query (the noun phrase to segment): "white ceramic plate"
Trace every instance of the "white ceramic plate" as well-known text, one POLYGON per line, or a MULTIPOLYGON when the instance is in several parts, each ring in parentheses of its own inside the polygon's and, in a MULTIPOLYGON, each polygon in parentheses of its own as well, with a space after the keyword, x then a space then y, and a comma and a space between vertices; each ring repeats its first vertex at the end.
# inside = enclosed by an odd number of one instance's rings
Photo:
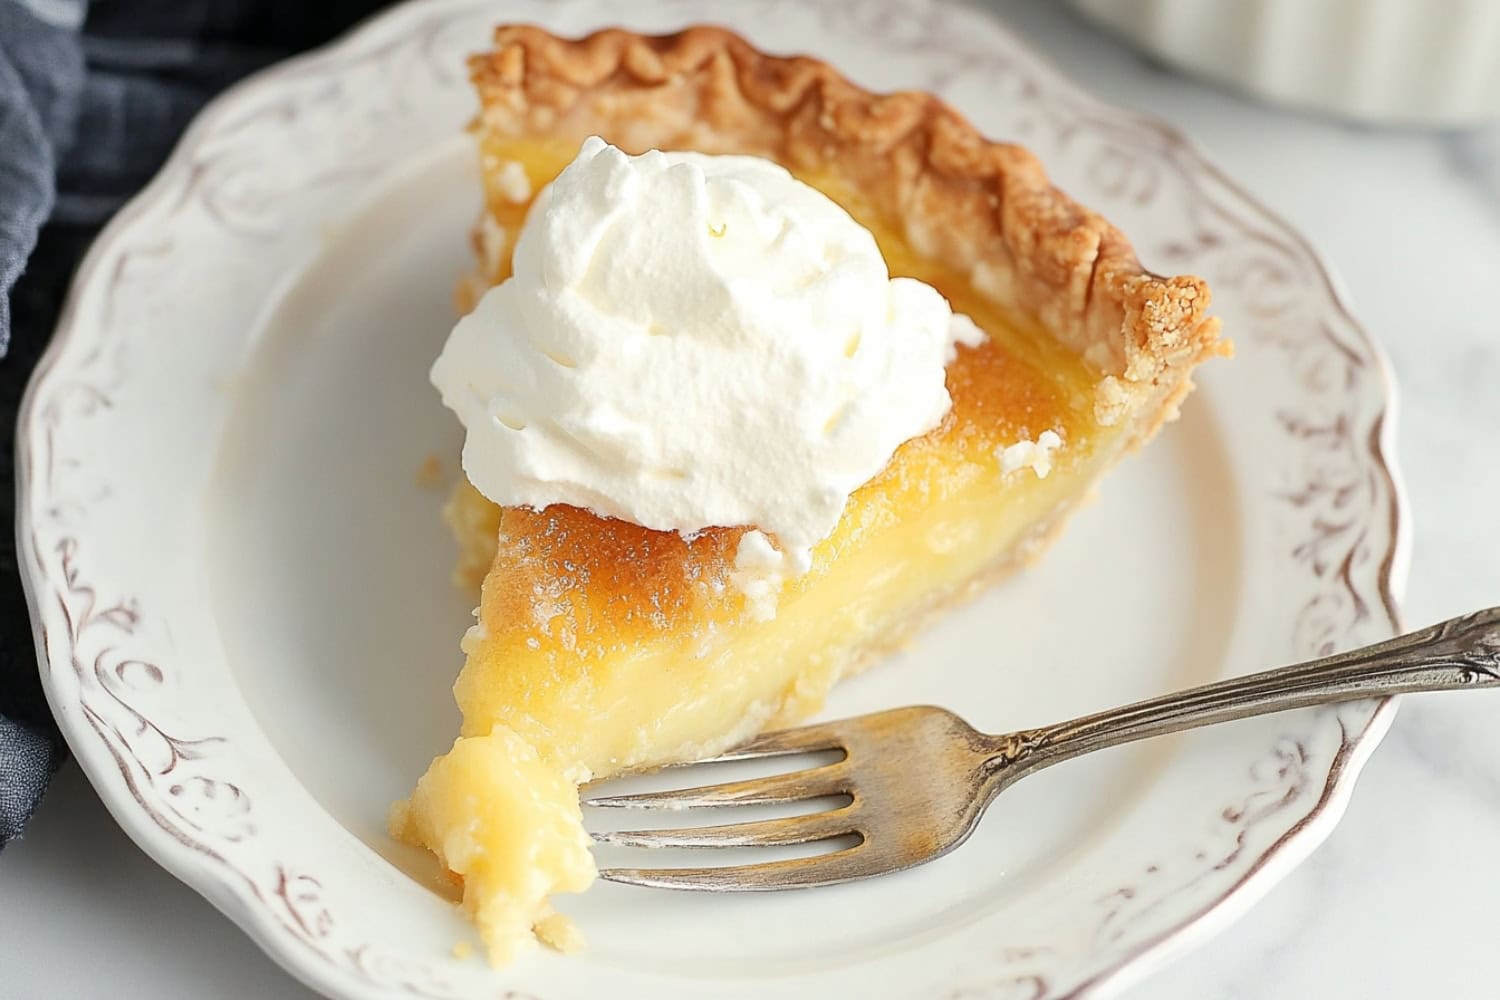
MULTIPOLYGON (((20 427, 20 536, 47 692, 73 750, 115 817, 144 850, 211 900, 299 978, 334 995, 357 997, 922 996, 1046 997, 1105 992, 1225 923, 1326 836, 1391 712, 1373 703, 1291 714, 1113 752, 1050 771, 1010 791, 966 847, 903 876, 808 893, 714 898, 606 885, 565 904, 594 942, 582 957, 537 954, 500 973, 450 954, 472 931, 431 884, 431 865, 384 835, 385 812, 451 737, 457 719, 448 692, 472 600, 449 586, 453 548, 437 518, 442 496, 415 483, 425 455, 455 456, 459 437, 425 375, 452 319, 450 289, 464 263, 478 189, 463 126, 473 108, 462 61, 503 17, 579 33, 623 16, 604 0, 555 3, 441 1, 395 9, 336 45, 238 86, 199 118, 160 177, 107 229, 84 264, 56 340, 33 383, 20 427)), ((942 4, 769 0, 716 4, 659 2, 631 6, 628 23, 645 30, 718 20, 771 50, 811 49, 870 87, 935 89, 992 133, 1033 146, 1064 186, 1123 225, 1150 266, 1206 274, 1240 357, 1210 366, 1181 423, 1121 468, 1041 565, 954 614, 903 654, 838 691, 830 715, 914 702, 944 703, 993 731, 1043 723, 1177 687, 1378 639, 1394 630, 1393 590, 1404 562, 1401 504, 1389 460, 1391 386, 1379 352, 1350 318, 1310 249, 1163 126, 1081 95, 980 12, 942 4)))

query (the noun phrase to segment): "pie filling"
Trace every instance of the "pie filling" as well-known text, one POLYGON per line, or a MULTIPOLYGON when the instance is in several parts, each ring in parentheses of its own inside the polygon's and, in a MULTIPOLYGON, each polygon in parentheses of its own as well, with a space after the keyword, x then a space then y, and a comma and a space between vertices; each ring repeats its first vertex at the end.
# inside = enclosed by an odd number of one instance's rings
MULTIPOLYGON (((496 964, 507 962, 536 939, 571 946, 577 937, 546 902, 553 893, 583 891, 595 876, 576 786, 623 771, 717 753, 767 727, 793 723, 820 708, 832 684, 903 641, 927 616, 1032 558, 1120 452, 1143 441, 1172 410, 1188 383, 1151 387, 1150 414, 1099 405, 1119 359, 1107 353, 1092 357, 976 288, 971 277, 914 250, 893 218, 835 176, 803 171, 800 178, 827 193, 873 233, 893 275, 916 277, 934 286, 988 335, 975 347, 959 347, 945 374, 953 408, 935 430, 902 444, 882 472, 853 493, 833 534, 814 547, 810 571, 778 583, 774 616, 758 615, 736 574, 742 527, 708 529, 686 538, 567 506, 498 508, 467 483, 460 484, 446 511, 462 550, 457 577, 469 587, 482 581, 476 624, 462 640, 466 661, 454 690, 463 718, 461 737, 393 811, 392 830, 401 839, 428 848, 463 884, 465 901, 496 964), (1059 441, 1053 450, 1014 446, 1059 441)), ((534 195, 578 153, 574 139, 481 134, 487 209, 474 234, 480 272, 458 292, 463 309, 509 274, 511 251, 534 195)), ((1205 333, 1192 363, 1212 352, 1212 333, 1205 333)))

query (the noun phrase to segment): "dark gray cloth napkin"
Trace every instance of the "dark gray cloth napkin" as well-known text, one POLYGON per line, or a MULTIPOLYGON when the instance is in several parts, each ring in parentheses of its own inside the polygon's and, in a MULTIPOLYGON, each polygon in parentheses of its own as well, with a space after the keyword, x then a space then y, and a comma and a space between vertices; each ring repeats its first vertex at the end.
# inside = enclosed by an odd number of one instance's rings
POLYGON ((71 274, 99 227, 155 172, 194 113, 219 90, 249 72, 332 37, 381 4, 375 0, 123 0, 90 4, 87 0, 0 0, 0 358, 0 515, 10 527, 0 534, 0 847, 20 833, 65 753, 41 690, 29 618, 17 571, 14 532, 14 436, 17 407, 28 377, 51 335, 71 274))

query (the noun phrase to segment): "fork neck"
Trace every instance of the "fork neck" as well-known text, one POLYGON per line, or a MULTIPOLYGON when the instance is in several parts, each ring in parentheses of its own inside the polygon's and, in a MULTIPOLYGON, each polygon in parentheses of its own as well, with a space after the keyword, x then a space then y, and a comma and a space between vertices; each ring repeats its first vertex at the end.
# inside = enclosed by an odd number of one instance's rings
POLYGON ((990 738, 988 770, 1007 779, 1098 749, 1220 722, 1317 705, 1418 692, 1500 686, 1500 607, 1449 620, 1378 644, 1282 668, 1231 679, 1089 715, 1052 726, 990 738))

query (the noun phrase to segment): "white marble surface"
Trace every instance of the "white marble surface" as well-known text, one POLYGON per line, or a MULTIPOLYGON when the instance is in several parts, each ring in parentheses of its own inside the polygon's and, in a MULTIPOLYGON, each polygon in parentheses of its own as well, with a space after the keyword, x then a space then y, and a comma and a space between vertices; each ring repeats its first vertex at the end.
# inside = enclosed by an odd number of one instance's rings
MULTIPOLYGON (((1170 121, 1201 142, 1228 171, 1307 234, 1341 273, 1357 310, 1392 355, 1401 384, 1400 451, 1416 521, 1414 554, 1404 607, 1412 627, 1500 601, 1500 319, 1491 304, 1500 276, 1500 131, 1468 136, 1387 133, 1290 115, 1163 73, 1047 0, 996 3, 998 14, 1090 89, 1170 121)), ((1490 997, 1500 991, 1500 959, 1495 919, 1500 903, 1500 695, 1408 697, 1389 736, 1366 769, 1345 820, 1319 852, 1228 931, 1128 992, 1132 1000, 1235 1000, 1266 997, 1392 998, 1413 996, 1490 997)), ((133 848, 71 765, 50 792, 26 837, 0 855, 0 994, 7 998, 208 996, 285 998, 308 996, 216 911, 133 848)))

